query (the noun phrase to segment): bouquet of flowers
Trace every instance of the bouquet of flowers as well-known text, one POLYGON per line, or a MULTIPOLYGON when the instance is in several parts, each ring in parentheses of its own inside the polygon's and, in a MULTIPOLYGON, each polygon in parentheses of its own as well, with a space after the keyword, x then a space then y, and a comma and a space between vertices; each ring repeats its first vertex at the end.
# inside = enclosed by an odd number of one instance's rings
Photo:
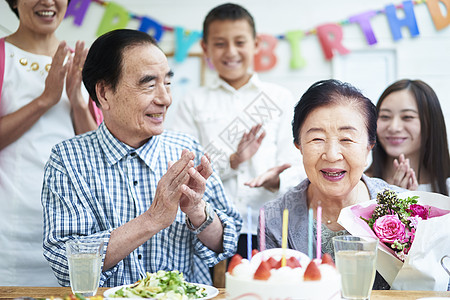
POLYGON ((441 194, 413 191, 398 194, 391 190, 384 190, 377 194, 377 199, 345 208, 341 212, 338 222, 353 235, 368 236, 376 237, 380 240, 377 264, 377 269, 393 289, 430 290, 447 290, 449 277, 440 264, 440 259, 446 254, 450 254, 450 235, 447 229, 450 222, 450 198, 441 194))

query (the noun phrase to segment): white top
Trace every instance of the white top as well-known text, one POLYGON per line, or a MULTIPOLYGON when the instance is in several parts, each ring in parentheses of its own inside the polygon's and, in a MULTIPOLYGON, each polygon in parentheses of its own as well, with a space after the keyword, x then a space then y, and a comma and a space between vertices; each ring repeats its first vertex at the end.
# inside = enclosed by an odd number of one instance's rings
MULTIPOLYGON (((432 188, 431 183, 429 184, 419 184, 417 190, 420 191, 432 192, 432 188)), ((450 176, 446 181, 447 190, 450 192, 450 176)))
POLYGON ((219 173, 224 185, 227 196, 233 201, 244 219, 242 233, 248 233, 247 207, 251 206, 252 220, 251 233, 256 234, 259 210, 265 202, 277 197, 278 193, 273 193, 263 188, 249 188, 243 184, 271 168, 288 162, 293 166, 280 174, 280 188, 279 193, 283 194, 289 187, 296 185, 306 177, 303 167, 301 152, 294 147, 291 122, 292 122, 295 103, 291 93, 286 89, 274 84, 263 82, 254 74, 246 85, 237 90, 218 77, 210 87, 202 87, 188 94, 178 105, 174 112, 172 129, 182 131, 195 136, 210 155, 214 167, 219 173), (263 128, 267 133, 257 153, 248 161, 241 164, 237 170, 231 169, 229 162, 230 155, 235 152, 244 131, 248 132, 250 128, 259 123, 263 123, 263 128))
MULTIPOLYGON (((64 89, 60 102, 54 106, 44 115, 19 139, 0 151, 0 286, 18 285, 23 286, 59 286, 55 277, 49 265, 43 256, 43 226, 42 207, 40 199, 43 179, 44 166, 48 159, 53 145, 75 135, 70 114, 70 104, 64 89)), ((12 113, 30 102, 43 92, 45 80, 47 75, 46 66, 51 64, 51 57, 29 53, 7 42, 5 42, 5 73, 0 103, 0 116, 12 113)))

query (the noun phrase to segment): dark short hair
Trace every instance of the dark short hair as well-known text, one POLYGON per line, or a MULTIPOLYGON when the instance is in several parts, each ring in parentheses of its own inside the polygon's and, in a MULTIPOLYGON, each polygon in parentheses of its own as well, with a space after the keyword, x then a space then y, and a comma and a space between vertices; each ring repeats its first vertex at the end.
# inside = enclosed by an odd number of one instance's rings
MULTIPOLYGON (((420 80, 401 79, 387 87, 378 100, 376 108, 378 113, 384 100, 391 94, 398 91, 407 90, 411 92, 415 100, 419 114, 421 129, 421 139, 419 165, 419 169, 415 170, 419 181, 422 167, 423 165, 427 170, 430 177, 433 192, 438 192, 444 194, 449 195, 446 184, 446 180, 450 175, 450 157, 445 122, 439 100, 433 89, 427 84, 420 80)), ((389 155, 378 141, 372 152, 372 163, 369 169, 370 174, 375 177, 384 178, 384 167, 389 155)))
POLYGON ((251 14, 243 7, 239 5, 231 3, 225 3, 214 8, 208 13, 204 20, 203 25, 203 41, 206 42, 208 34, 209 27, 211 23, 218 20, 222 21, 227 20, 231 20, 235 21, 240 20, 246 20, 249 24, 252 30, 253 37, 256 37, 256 32, 255 23, 253 18, 251 14))
POLYGON ((90 96, 99 108, 100 106, 96 93, 96 84, 103 81, 115 91, 117 85, 121 76, 123 57, 123 53, 127 48, 138 45, 147 44, 151 44, 158 47, 155 39, 146 33, 140 31, 128 29, 117 29, 109 32, 97 38, 90 48, 82 71, 83 82, 90 96))
MULTIPOLYGON (((17 4, 17 0, 6 0, 6 1, 8 4, 10 8, 15 14, 17 16, 20 20, 19 15, 17 8, 15 8, 16 4, 17 4)), ((70 0, 68 0, 68 5, 70 2, 70 0)))
POLYGON ((344 83, 340 81, 332 79, 322 80, 315 83, 304 93, 295 107, 294 118, 292 122, 294 143, 299 144, 300 131, 303 124, 310 113, 317 108, 336 104, 349 103, 357 107, 365 120, 368 136, 368 143, 371 145, 375 144, 376 140, 377 120, 376 108, 372 101, 366 97, 357 89, 349 83, 344 83))

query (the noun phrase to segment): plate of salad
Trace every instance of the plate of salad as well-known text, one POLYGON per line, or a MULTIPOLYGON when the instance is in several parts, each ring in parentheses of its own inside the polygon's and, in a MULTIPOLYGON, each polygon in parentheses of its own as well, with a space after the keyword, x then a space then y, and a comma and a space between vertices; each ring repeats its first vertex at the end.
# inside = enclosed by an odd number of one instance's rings
POLYGON ((145 278, 142 279, 133 284, 119 286, 109 289, 104 292, 104 297, 110 299, 131 298, 167 300, 173 300, 210 299, 218 295, 219 291, 214 287, 207 285, 186 282, 184 279, 183 274, 178 271, 159 271, 155 273, 147 273, 145 278))

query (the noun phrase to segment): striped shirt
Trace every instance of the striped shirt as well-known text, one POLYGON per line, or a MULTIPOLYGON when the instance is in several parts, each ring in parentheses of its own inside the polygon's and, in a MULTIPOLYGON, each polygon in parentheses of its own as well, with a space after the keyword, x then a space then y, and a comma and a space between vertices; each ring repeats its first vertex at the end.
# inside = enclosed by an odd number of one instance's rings
MULTIPOLYGON (((101 239, 105 241, 105 254, 111 232, 115 229, 142 214, 149 208, 155 195, 158 182, 166 172, 169 161, 178 161, 184 148, 196 154, 196 165, 200 163, 200 159, 203 154, 200 145, 188 135, 167 131, 160 135, 154 136, 137 150, 117 140, 102 123, 97 130, 69 139, 54 146, 49 160, 46 164, 42 194, 42 202, 44 213, 44 256, 49 262, 60 284, 64 286, 70 286, 69 273, 64 244, 67 240, 76 238, 82 240, 101 239)), ((109 287, 132 283, 140 279, 145 272, 155 272, 159 270, 178 270, 183 273, 187 281, 207 284, 211 284, 209 267, 235 254, 238 235, 242 225, 241 217, 230 201, 225 196, 222 184, 217 174, 213 173, 208 179, 203 199, 211 204, 223 225, 223 252, 218 254, 206 247, 185 225, 185 215, 179 208, 174 223, 162 230, 132 252, 115 266, 101 274, 100 286, 109 287)))

